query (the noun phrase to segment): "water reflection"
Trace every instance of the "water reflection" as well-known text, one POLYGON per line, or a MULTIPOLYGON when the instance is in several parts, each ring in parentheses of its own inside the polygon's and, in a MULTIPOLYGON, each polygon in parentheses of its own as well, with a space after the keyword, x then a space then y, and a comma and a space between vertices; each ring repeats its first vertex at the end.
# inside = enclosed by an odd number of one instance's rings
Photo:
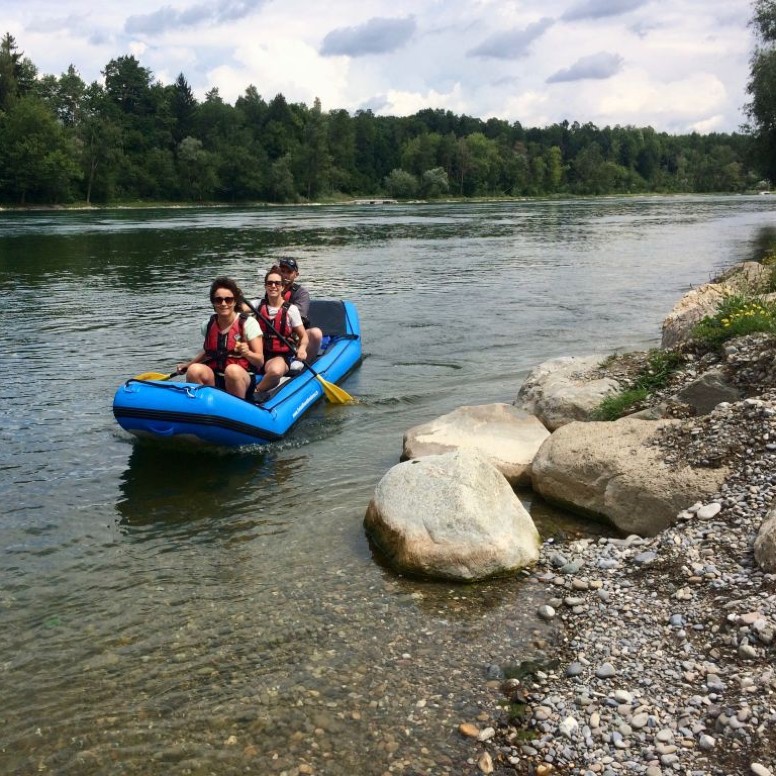
POLYGON ((215 534, 223 535, 225 530, 250 534, 283 531, 284 520, 263 515, 257 493, 267 493, 284 487, 304 465, 306 457, 302 455, 280 457, 259 447, 245 451, 227 452, 209 448, 174 447, 141 441, 134 444, 126 469, 120 481, 121 497, 116 504, 122 533, 139 540, 157 539, 161 535, 173 534, 180 538, 195 537, 210 538, 215 534))

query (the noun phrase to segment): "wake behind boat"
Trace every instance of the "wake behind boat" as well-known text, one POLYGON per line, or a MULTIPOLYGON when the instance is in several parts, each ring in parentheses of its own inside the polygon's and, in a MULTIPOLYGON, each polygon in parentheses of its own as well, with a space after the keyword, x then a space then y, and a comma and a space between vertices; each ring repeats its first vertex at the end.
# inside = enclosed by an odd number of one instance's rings
POLYGON ((335 384, 342 381, 361 361, 361 333, 357 310, 352 302, 335 300, 311 300, 309 315, 312 325, 321 328, 324 335, 322 348, 314 364, 282 379, 280 385, 270 392, 270 397, 261 403, 237 398, 220 389, 191 383, 132 378, 119 387, 114 395, 113 408, 114 416, 123 429, 139 437, 162 439, 183 439, 230 447, 269 442, 282 438, 305 412, 324 396, 325 383, 335 384))

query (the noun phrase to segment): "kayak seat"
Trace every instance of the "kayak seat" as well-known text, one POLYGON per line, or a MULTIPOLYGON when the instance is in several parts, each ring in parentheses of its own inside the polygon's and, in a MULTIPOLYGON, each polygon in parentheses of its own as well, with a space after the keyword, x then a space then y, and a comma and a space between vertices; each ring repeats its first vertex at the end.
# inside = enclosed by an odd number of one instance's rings
POLYGON ((312 299, 308 313, 310 325, 321 329, 324 335, 332 336, 345 336, 348 332, 348 323, 344 304, 338 300, 312 299))

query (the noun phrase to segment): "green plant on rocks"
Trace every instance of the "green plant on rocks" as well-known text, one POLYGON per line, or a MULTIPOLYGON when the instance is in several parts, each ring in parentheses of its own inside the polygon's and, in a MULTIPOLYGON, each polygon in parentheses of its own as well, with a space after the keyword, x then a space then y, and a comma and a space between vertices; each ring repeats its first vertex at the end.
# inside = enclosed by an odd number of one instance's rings
POLYGON ((717 313, 713 316, 706 316, 695 326, 692 332, 693 339, 700 343, 715 347, 731 339, 759 332, 772 333, 776 332, 776 304, 759 297, 737 294, 728 297, 720 304, 717 313))
POLYGON ((596 420, 610 421, 615 420, 628 414, 637 406, 644 402, 650 394, 664 387, 682 363, 682 356, 675 350, 651 349, 647 354, 646 363, 634 380, 630 387, 616 394, 610 395, 603 400, 593 415, 596 420))

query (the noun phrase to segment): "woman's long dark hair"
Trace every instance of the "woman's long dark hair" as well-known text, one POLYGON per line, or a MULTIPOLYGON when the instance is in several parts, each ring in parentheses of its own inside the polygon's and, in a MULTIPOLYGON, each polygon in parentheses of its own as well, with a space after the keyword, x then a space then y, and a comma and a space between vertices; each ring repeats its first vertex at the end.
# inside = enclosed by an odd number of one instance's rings
POLYGON ((210 300, 212 305, 214 301, 215 292, 220 288, 224 288, 230 290, 235 298, 235 306, 239 307, 243 299, 243 295, 242 291, 235 281, 231 278, 226 276, 219 276, 212 282, 210 289, 210 300))

